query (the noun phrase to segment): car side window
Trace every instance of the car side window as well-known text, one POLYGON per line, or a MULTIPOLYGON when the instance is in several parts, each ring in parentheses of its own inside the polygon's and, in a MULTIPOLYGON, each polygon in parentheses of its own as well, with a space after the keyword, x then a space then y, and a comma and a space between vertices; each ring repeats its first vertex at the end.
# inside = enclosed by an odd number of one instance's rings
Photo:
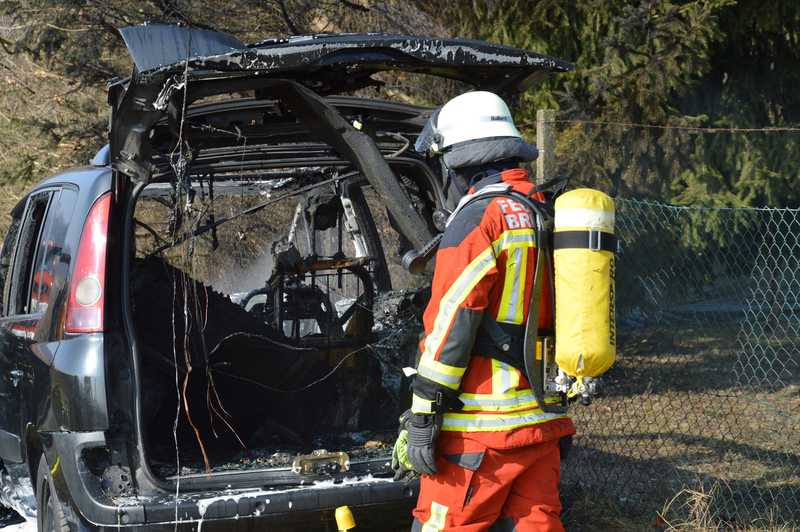
POLYGON ((7 310, 7 315, 30 314, 29 304, 30 300, 29 296, 33 273, 33 267, 34 257, 47 210, 53 191, 46 191, 34 194, 30 198, 22 222, 18 243, 15 254, 11 284, 8 297, 9 306, 7 310))
POLYGON ((77 191, 67 188, 63 188, 58 192, 54 193, 41 233, 35 257, 30 296, 28 307, 28 313, 45 312, 55 296, 54 290, 57 277, 64 277, 69 267, 70 257, 65 248, 66 233, 72 214, 77 196, 77 191))
POLYGON ((22 208, 17 212, 12 213, 12 218, 0 252, 0 288, 2 288, 2 301, 0 301, 0 315, 5 315, 8 305, 8 294, 10 287, 10 274, 14 253, 21 224, 21 218, 22 208))

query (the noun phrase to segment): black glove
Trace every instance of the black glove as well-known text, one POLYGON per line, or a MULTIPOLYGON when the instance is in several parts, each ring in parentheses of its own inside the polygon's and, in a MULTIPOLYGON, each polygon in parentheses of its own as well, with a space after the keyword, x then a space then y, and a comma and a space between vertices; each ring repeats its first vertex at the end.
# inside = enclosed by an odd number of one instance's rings
POLYGON ((408 461, 408 433, 407 426, 412 414, 410 410, 406 410, 401 416, 399 420, 399 434, 393 448, 391 464, 391 468, 395 471, 394 480, 411 480, 417 476, 412 464, 408 461))
POLYGON ((434 475, 437 471, 435 460, 435 446, 442 422, 442 414, 417 414, 412 415, 407 423, 408 437, 408 459, 415 471, 421 474, 434 475))

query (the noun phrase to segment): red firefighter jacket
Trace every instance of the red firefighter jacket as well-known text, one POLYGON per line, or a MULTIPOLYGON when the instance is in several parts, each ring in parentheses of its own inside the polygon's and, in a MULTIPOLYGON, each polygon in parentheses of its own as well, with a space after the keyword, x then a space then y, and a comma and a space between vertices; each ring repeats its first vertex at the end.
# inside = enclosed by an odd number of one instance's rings
MULTIPOLYGON (((514 367, 477 351, 475 344, 485 313, 499 323, 521 326, 526 322, 536 260, 534 221, 526 208, 510 198, 494 197, 472 203, 460 211, 451 221, 445 231, 437 255, 430 302, 424 314, 425 334, 420 343, 420 358, 413 387, 412 412, 429 414, 438 389, 457 393, 464 406, 461 410, 444 413, 442 430, 446 437, 463 437, 493 448, 512 448, 551 440, 575 433, 573 423, 566 415, 546 413, 539 408, 525 375, 514 367)), ((472 194, 489 184, 508 183, 517 191, 528 195, 533 186, 525 169, 512 169, 482 180, 471 189, 472 194)), ((544 331, 553 329, 553 316, 549 305, 541 305, 539 329, 544 331)), ((546 401, 558 402, 558 397, 547 397, 546 401)), ((543 298, 549 298, 546 289, 543 298)))

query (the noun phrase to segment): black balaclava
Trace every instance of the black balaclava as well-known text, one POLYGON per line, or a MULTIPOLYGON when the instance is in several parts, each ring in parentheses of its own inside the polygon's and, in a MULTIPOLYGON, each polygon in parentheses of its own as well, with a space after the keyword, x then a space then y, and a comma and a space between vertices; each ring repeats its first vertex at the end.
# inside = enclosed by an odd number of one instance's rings
POLYGON ((469 188, 472 187, 480 181, 490 176, 497 175, 506 170, 518 168, 520 164, 515 160, 504 160, 472 166, 446 170, 448 174, 448 186, 447 195, 457 203, 460 198, 467 194, 469 188))
POLYGON ((454 170, 463 176, 466 183, 471 187, 475 186, 478 182, 488 177, 501 174, 501 172, 519 167, 519 162, 512 160, 505 160, 468 167, 461 168, 454 170))

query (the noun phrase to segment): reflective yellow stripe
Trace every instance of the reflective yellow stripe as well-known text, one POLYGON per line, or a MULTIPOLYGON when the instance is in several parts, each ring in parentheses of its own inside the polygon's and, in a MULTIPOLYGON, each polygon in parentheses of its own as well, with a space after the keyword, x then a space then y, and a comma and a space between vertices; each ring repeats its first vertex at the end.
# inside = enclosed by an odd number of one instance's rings
POLYGON ((431 358, 426 358, 422 357, 418 369, 418 374, 437 383, 452 389, 458 389, 460 385, 461 379, 467 368, 447 365, 431 358))
POLYGON ((423 398, 413 393, 412 398, 411 411, 415 413, 433 413, 433 407, 432 409, 433 402, 429 400, 423 398))
POLYGON ((448 366, 437 361, 435 357, 446 337, 447 332, 454 318, 458 308, 478 283, 495 264, 494 251, 492 247, 488 247, 477 256, 464 270, 441 299, 438 312, 432 329, 425 339, 424 344, 424 350, 422 354, 418 371, 420 375, 453 389, 457 389, 460 383, 460 379, 465 369, 452 366, 448 366), (450 368, 455 368, 461 370, 459 375, 444 370, 450 368), (441 376, 445 376, 443 380, 437 380, 441 376), (448 377, 458 376, 457 380, 448 377))
POLYGON ((50 470, 51 476, 55 476, 60 466, 60 455, 58 455, 56 460, 53 466, 50 470))
POLYGON ((438 532, 445 529, 446 524, 446 516, 448 512, 448 507, 433 501, 431 503, 430 516, 422 528, 422 532, 438 532))
POLYGON ((535 234, 533 229, 527 228, 504 231, 500 237, 492 243, 492 248, 497 256, 501 251, 519 248, 526 248, 535 247, 535 234))
POLYGON ((504 389, 502 379, 503 375, 500 369, 501 362, 495 359, 491 359, 492 379, 492 394, 501 394, 507 390, 505 387, 504 389))
POLYGON ((524 304, 528 254, 528 247, 532 247, 532 241, 530 246, 513 248, 508 250, 505 275, 504 286, 498 310, 497 321, 506 323, 523 324, 524 304))
POLYGON ((519 373, 514 367, 492 358, 492 393, 496 395, 502 394, 515 389, 519 386, 519 373))
POLYGON ((430 333, 426 337, 423 344, 424 348, 419 364, 418 373, 422 376, 452 389, 458 389, 465 369, 439 362, 435 357, 446 338, 447 333, 459 307, 479 282, 495 265, 495 256, 501 251, 518 247, 527 248, 533 246, 535 242, 533 229, 519 229, 507 231, 471 261, 441 299, 439 305, 439 310, 430 333))
POLYGON ((451 431, 472 432, 506 431, 525 426, 537 424, 557 419, 566 418, 565 414, 546 413, 538 409, 525 412, 504 414, 480 414, 448 413, 443 416, 442 430, 451 431))

